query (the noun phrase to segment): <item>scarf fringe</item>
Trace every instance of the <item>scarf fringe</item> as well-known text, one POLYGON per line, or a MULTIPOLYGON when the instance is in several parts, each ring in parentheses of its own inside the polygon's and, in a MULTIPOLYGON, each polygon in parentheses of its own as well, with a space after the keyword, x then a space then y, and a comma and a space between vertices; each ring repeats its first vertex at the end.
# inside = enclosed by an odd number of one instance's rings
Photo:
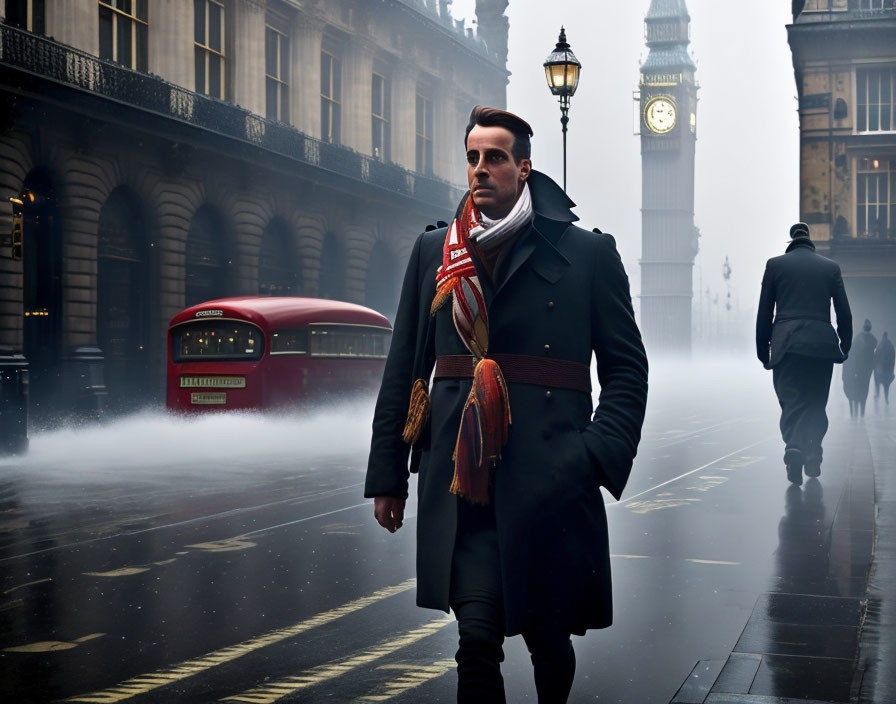
POLYGON ((490 500, 489 490, 493 471, 501 458, 501 451, 507 440, 511 418, 508 390, 499 366, 494 360, 480 359, 474 371, 473 385, 464 407, 453 458, 455 465, 450 492, 476 504, 488 504, 490 500))
POLYGON ((412 390, 406 422, 402 435, 403 441, 409 445, 414 445, 418 441, 429 418, 431 407, 431 403, 426 383, 423 379, 417 379, 414 384, 412 390))

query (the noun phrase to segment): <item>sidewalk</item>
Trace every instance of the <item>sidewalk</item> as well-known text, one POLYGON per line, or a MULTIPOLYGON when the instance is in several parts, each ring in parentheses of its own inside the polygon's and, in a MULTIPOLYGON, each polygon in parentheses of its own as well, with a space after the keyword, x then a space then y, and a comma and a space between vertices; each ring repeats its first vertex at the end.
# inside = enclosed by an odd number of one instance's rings
POLYGON ((867 588, 867 608, 861 636, 857 675, 861 679, 857 701, 861 704, 896 702, 896 405, 891 405, 888 413, 866 419, 875 476, 875 536, 874 553, 867 588))
POLYGON ((760 596, 738 641, 727 660, 702 661, 697 665, 669 704, 896 704, 896 475, 896 406, 878 416, 869 400, 868 416, 862 422, 836 417, 826 441, 826 458, 820 480, 806 480, 802 487, 791 486, 786 493, 786 510, 778 525, 779 544, 774 556, 777 572, 769 591, 760 596))

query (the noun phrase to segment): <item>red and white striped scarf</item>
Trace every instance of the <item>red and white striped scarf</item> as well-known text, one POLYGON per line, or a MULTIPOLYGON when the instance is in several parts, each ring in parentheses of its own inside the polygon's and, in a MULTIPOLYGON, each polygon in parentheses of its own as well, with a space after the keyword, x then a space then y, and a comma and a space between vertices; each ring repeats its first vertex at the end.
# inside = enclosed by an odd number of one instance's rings
POLYGON ((455 470, 450 491, 474 503, 488 503, 491 471, 498 462, 507 439, 511 417, 507 387, 498 364, 487 357, 489 344, 488 313, 484 295, 470 252, 472 244, 487 249, 499 246, 530 223, 533 216, 528 184, 516 204, 508 216, 486 228, 470 194, 466 198, 459 216, 451 224, 443 248, 443 262, 436 275, 436 294, 431 309, 433 315, 451 298, 454 325, 461 339, 474 358, 475 364, 472 387, 464 407, 454 455, 455 470))

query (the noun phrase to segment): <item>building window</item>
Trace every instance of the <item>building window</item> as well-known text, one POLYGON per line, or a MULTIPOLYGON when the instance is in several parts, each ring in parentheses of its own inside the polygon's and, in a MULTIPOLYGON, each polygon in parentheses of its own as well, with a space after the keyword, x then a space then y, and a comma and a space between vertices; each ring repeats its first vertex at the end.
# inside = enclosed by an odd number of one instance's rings
POLYGON ((896 92, 896 71, 892 68, 857 69, 857 132, 883 132, 896 130, 896 101, 893 96, 896 92))
POLYGON ((148 0, 99 0, 99 40, 100 58, 113 61, 132 69, 146 72, 148 65, 148 0))
POLYGON ((850 9, 861 9, 865 10, 884 9, 892 9, 896 6, 896 2, 893 0, 850 0, 850 9))
POLYGON ((227 98, 225 89, 226 83, 226 9, 224 4, 218 0, 194 0, 194 11, 195 77, 196 82, 195 90, 199 93, 222 99, 227 98))
POLYGON ((321 135, 323 140, 335 143, 340 143, 341 101, 341 62, 335 55, 326 51, 321 51, 321 58, 320 80, 321 86, 321 135))
POLYGON ((371 108, 372 130, 372 152, 374 157, 384 162, 389 161, 391 157, 391 127, 390 123, 391 103, 390 81, 384 76, 377 73, 372 73, 372 103, 371 108))
POLYGON ((433 115, 432 100, 417 93, 416 100, 416 171, 425 174, 431 174, 433 170, 433 115))
POLYGON ((896 160, 872 158, 862 158, 858 160, 857 177, 857 233, 859 237, 896 238, 896 160))
POLYGON ((266 25, 266 42, 265 46, 266 54, 265 66, 266 84, 266 114, 269 119, 289 122, 289 39, 287 35, 270 25, 266 25))
POLYGON ((9 25, 41 35, 45 34, 45 0, 6 0, 5 9, 5 21, 9 25))

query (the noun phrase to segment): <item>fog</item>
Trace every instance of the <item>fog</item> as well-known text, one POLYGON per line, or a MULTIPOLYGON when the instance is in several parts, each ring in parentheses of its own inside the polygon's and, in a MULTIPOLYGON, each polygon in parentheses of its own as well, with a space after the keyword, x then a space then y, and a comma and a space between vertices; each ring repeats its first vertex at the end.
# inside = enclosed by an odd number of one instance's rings
POLYGON ((279 473, 285 463, 295 463, 297 469, 308 469, 309 461, 337 456, 363 457, 368 449, 373 408, 373 398, 361 398, 348 403, 321 407, 312 412, 269 414, 236 412, 181 415, 149 410, 99 424, 87 423, 66 426, 57 430, 32 433, 28 455, 0 459, 0 468, 7 478, 18 472, 30 475, 36 472, 45 480, 63 480, 68 476, 80 481, 104 481, 117 471, 126 472, 131 479, 148 469, 153 476, 180 476, 191 473, 225 479, 248 472, 259 473, 265 465, 274 465, 279 473))
MULTIPOLYGON (((686 0, 692 18, 691 51, 697 63, 699 90, 695 220, 702 233, 694 283, 725 295, 722 267, 727 254, 732 267, 732 301, 741 311, 739 326, 750 327, 765 260, 784 251, 790 225, 799 219, 799 137, 795 81, 785 25, 792 21, 789 2, 782 0, 755 0, 746 3, 715 0, 686 0)), ((568 154, 569 195, 580 205, 576 211, 587 228, 598 227, 615 235, 636 295, 639 291, 641 179, 640 148, 632 96, 638 85, 640 63, 647 55, 642 23, 650 0, 554 0, 550 3, 533 0, 511 0, 507 12, 510 22, 508 108, 526 118, 533 125, 533 165, 562 180, 562 149, 559 108, 546 86, 542 64, 556 42, 561 24, 565 24, 570 45, 583 66, 580 83, 570 111, 568 154)), ((475 0, 453 0, 454 16, 474 18, 475 0)))

